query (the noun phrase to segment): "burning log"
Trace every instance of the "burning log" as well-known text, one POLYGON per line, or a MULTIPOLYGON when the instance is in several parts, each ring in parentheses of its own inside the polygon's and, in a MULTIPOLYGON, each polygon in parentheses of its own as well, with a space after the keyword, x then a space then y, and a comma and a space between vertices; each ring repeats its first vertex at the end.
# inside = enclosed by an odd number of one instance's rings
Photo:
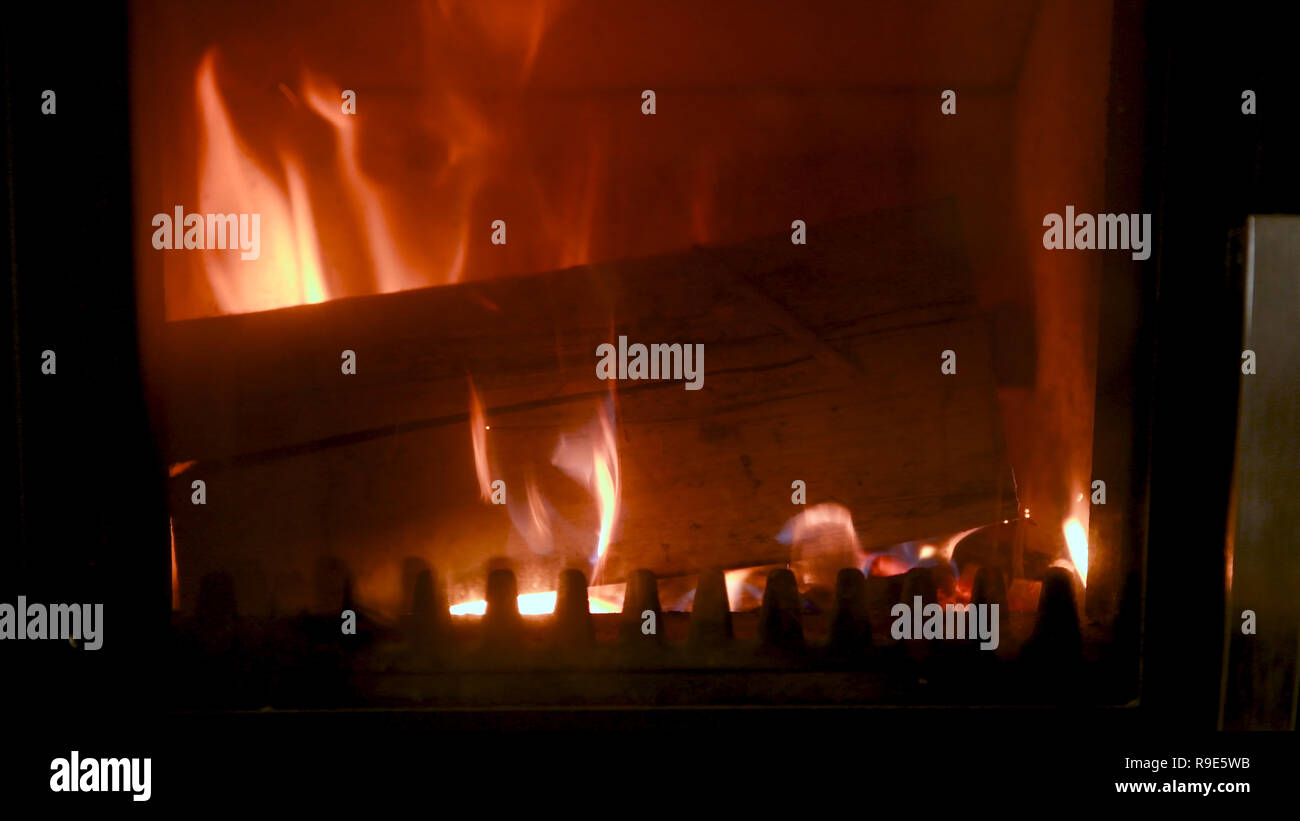
POLYGON ((357 595, 395 611, 401 596, 384 569, 414 553, 445 573, 452 596, 460 598, 486 554, 511 553, 524 591, 548 589, 561 566, 590 556, 600 530, 602 546, 592 582, 618 581, 638 566, 663 574, 788 562, 790 549, 773 539, 790 513, 791 482, 802 481, 812 499, 834 499, 852 512, 866 545, 891 544, 924 533, 953 532, 1005 517, 1014 503, 997 415, 988 331, 975 303, 952 210, 938 206, 819 227, 817 243, 798 247, 784 237, 652 259, 169 324, 165 373, 155 380, 168 456, 198 463, 173 481, 177 548, 190 579, 259 556, 281 573, 327 553, 341 555, 356 573, 357 595), (688 391, 677 381, 619 383, 609 413, 620 497, 607 509, 552 465, 558 440, 588 425, 614 384, 596 379, 597 347, 618 338, 704 344, 703 389, 688 391), (471 441, 468 375, 482 399, 484 454, 505 505, 482 501, 471 441), (189 505, 189 481, 208 482, 208 505, 189 505), (959 352, 957 374, 940 373, 940 352, 959 352), (355 354, 355 375, 339 368, 344 349, 355 354), (518 535, 525 529, 546 535, 536 543, 518 535))

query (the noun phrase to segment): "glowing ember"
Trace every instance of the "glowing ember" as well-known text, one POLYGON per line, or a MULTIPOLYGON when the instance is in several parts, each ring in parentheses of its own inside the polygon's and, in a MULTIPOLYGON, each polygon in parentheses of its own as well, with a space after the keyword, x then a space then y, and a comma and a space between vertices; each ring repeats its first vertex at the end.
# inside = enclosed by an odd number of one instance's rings
MULTIPOLYGON (((612 584, 588 588, 589 613, 621 613, 625 592, 625 584, 612 584)), ((547 591, 518 595, 517 600, 519 612, 524 615, 548 615, 554 612, 557 601, 557 591, 547 591)), ((474 600, 453 605, 448 609, 452 616, 483 616, 486 612, 486 600, 474 600)))
POLYGON ((922 543, 911 542, 895 545, 886 551, 878 551, 867 554, 862 565, 864 572, 873 576, 893 576, 902 574, 917 566, 951 562, 956 545, 964 538, 981 528, 975 527, 952 534, 942 539, 929 539, 922 543))
POLYGON ((912 568, 913 564, 903 557, 889 553, 872 554, 868 559, 867 574, 873 576, 894 576, 903 574, 912 568))
POLYGON ((1088 570, 1088 552, 1087 533, 1082 524, 1076 518, 1070 518, 1063 526, 1064 533, 1071 560, 1082 582, 1086 587, 1088 570))

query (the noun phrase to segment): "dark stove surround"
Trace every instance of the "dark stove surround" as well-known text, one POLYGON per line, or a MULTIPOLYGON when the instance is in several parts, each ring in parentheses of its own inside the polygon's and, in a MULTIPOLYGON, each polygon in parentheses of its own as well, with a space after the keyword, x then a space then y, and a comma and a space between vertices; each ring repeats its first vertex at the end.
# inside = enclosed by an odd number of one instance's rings
MULTIPOLYGON (((951 732, 954 725, 982 738, 1041 729, 1043 712, 1014 707, 978 712, 908 711, 906 716, 838 707, 815 718, 772 719, 756 737, 726 711, 673 712, 632 705, 594 715, 581 708, 463 712, 307 713, 278 720, 235 713, 175 716, 166 705, 175 703, 165 465, 149 425, 139 375, 133 264, 124 13, 80 10, 66 38, 43 53, 33 52, 26 25, 6 27, 7 141, 12 286, 2 297, 14 324, 14 356, 6 359, 14 433, 4 439, 20 492, 7 507, 3 600, 22 593, 50 600, 102 600, 110 616, 108 644, 98 654, 47 654, 38 646, 5 647, 19 703, 29 704, 15 734, 47 760, 90 734, 109 739, 139 731, 155 745, 177 742, 176 733, 210 733, 214 747, 190 753, 215 763, 251 735, 273 740, 288 732, 321 745, 352 732, 388 739, 447 732, 472 755, 505 754, 480 734, 483 729, 594 732, 590 742, 618 729, 660 751, 669 747, 660 731, 687 736, 709 726, 741 743, 771 736, 824 738, 847 732, 896 736, 951 732), (46 85, 63 88, 57 130, 29 104, 46 85), (59 347, 60 380, 41 384, 36 354, 59 347), (74 244, 48 215, 76 211, 87 214, 74 244)), ((1244 686, 1240 664, 1224 678, 1224 636, 1237 620, 1225 617, 1225 552, 1237 401, 1240 313, 1242 277, 1224 258, 1224 236, 1250 213, 1297 211, 1293 116, 1281 104, 1242 124, 1235 103, 1240 88, 1255 88, 1263 100, 1284 98, 1277 51, 1259 46, 1259 34, 1278 28, 1238 8, 1215 20, 1179 20, 1118 4, 1112 71, 1140 73, 1142 83, 1114 85, 1108 139, 1113 146, 1144 145, 1143 152, 1108 151, 1107 192, 1133 193, 1129 182, 1140 177, 1142 210, 1155 212, 1159 250, 1137 276, 1127 264, 1105 269, 1100 320, 1095 465, 1114 465, 1109 509, 1136 512, 1117 521, 1093 523, 1142 548, 1115 573, 1117 636, 1114 664, 1140 675, 1136 697, 1119 710, 1060 709, 1046 722, 1062 734, 1212 729, 1220 723, 1220 705, 1244 686)), ((1293 726, 1294 701, 1265 714, 1256 726, 1293 726)), ((39 780, 44 765, 10 749, 15 771, 39 780)), ((1090 757, 1074 748, 1060 754, 1075 763, 1090 757)), ((178 774, 175 783, 200 784, 199 776, 178 774)), ((785 692, 778 672, 770 686, 785 692)))

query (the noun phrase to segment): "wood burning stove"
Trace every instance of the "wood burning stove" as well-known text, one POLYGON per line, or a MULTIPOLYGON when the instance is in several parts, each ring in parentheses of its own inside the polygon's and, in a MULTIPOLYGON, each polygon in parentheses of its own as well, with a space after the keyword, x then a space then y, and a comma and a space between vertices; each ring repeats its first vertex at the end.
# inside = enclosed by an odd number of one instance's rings
MULTIPOLYGON (((1277 380, 1295 355, 1285 338, 1295 226, 1293 197, 1282 115, 1244 113, 1243 87, 1265 101, 1274 81, 1238 49, 1214 74, 1174 23, 1139 5, 937 3, 922 7, 839 4, 802 16, 775 4, 620 6, 581 2, 411 4, 359 16, 350 5, 285 3, 244 16, 141 0, 96 45, 128 107, 76 175, 113 167, 99 206, 115 252, 112 277, 90 283, 35 272, 43 242, 80 264, 92 247, 52 241, 37 215, 76 188, 40 186, 27 163, 10 173, 18 476, 12 592, 57 602, 69 582, 105 601, 105 656, 170 683, 136 698, 144 710, 203 724, 216 716, 342 714, 466 729, 467 716, 536 728, 601 710, 632 727, 659 720, 685 730, 740 708, 831 710, 867 727, 893 727, 895 707, 942 728, 951 707, 1030 727, 1048 706, 1081 725, 1294 728, 1296 677, 1295 561, 1266 547, 1294 520, 1267 488, 1294 488, 1294 470, 1259 454, 1294 422, 1294 391, 1277 380), (66 516, 69 473, 87 464, 103 491, 85 518, 66 516), (1191 134, 1212 94, 1222 96, 1203 141, 1229 162, 1210 170, 1191 134), (1240 631, 1246 609, 1268 622, 1266 641, 1240 631), (79 538, 71 561, 36 547, 79 538)), ((43 76, 10 59, 13 157, 71 147, 62 123, 89 117, 78 92, 60 92, 57 119, 21 113, 43 76)))
MULTIPOLYGON (((704 70, 711 51, 690 52, 699 65, 644 55, 666 85, 620 100, 625 62, 604 53, 592 33, 602 26, 631 37, 639 18, 580 5, 515 29, 507 6, 408 10, 419 32, 385 60, 321 52, 330 19, 282 39, 258 30, 183 29, 159 7, 142 4, 138 61, 172 70, 134 73, 137 117, 137 203, 156 229, 140 247, 146 371, 169 471, 177 628, 205 654, 207 632, 274 650, 254 666, 276 671, 286 634, 321 631, 297 652, 341 654, 353 698, 446 701, 445 692, 472 693, 469 703, 734 701, 732 685, 683 687, 670 675, 646 678, 649 695, 600 687, 601 668, 674 669, 764 667, 829 675, 873 661, 903 678, 849 689, 855 701, 908 700, 914 664, 948 652, 923 643, 969 617, 994 607, 1004 661, 1056 643, 1096 658, 1110 642, 1120 599, 1116 574, 1140 549, 1122 539, 1089 540, 1089 511, 1107 502, 1107 481, 1089 475, 1099 272, 1150 256, 1150 214, 1132 224, 1133 258, 1059 254, 1027 214, 1073 208, 1101 195, 1110 18, 1021 9, 978 57, 949 58, 950 83, 980 90, 932 101, 933 65, 897 63, 887 90, 875 63, 850 59, 856 49, 815 27, 786 33, 795 45, 780 59, 750 53, 733 70, 744 91, 729 92, 704 70), (550 696, 535 675, 491 696, 463 682, 481 662, 534 670, 562 657, 588 674, 582 686, 550 696), (1055 97, 1074 99, 1070 141, 1077 166, 1039 159, 1031 144, 1059 137, 1055 97), (577 620, 564 629, 620 641, 578 655, 552 656, 560 610, 577 620), (1073 28, 1070 75, 1042 81, 1055 27, 1073 28), (574 81, 571 65, 610 60, 602 78, 574 81), (679 651, 688 632, 729 646, 679 651), (265 73, 285 52, 300 52, 292 72, 265 73), (713 100, 710 132, 701 133, 682 108, 699 116, 713 100), (538 48, 550 38, 588 43, 562 52, 538 48), (1082 609, 1092 553, 1098 553, 1089 611, 1082 609)), ((1102 215, 1076 237, 1081 250, 1130 240, 1129 220, 1102 215)), ((730 28, 728 20, 701 16, 688 30, 708 42, 730 28)), ((836 680, 792 698, 839 702, 847 689, 836 680)), ((396 28, 392 20, 368 22, 358 38, 378 44, 396 28)), ((879 22, 899 36, 927 22, 906 13, 879 22)), ((772 37, 784 24, 757 11, 752 37, 772 37)), ((998 685, 994 700, 1036 699, 1029 691, 998 685)), ((250 705, 294 695, 247 692, 250 705)), ((946 25, 980 16, 951 8, 946 25)))

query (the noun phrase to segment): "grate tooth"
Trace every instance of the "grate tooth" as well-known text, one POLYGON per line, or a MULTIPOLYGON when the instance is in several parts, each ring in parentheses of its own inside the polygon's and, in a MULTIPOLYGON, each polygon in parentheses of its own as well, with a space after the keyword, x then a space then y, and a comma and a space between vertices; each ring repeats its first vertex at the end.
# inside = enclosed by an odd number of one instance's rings
MULTIPOLYGON (((930 604, 938 604, 938 587, 929 567, 914 567, 905 574, 903 581, 900 602, 909 608, 909 613, 930 604)), ((920 665, 919 673, 924 676, 936 650, 932 643, 919 636, 915 635, 902 641, 906 656, 920 665)))
POLYGON ((938 587, 929 568, 925 567, 914 567, 905 573, 902 589, 901 602, 911 607, 914 603, 915 597, 920 596, 923 604, 938 603, 938 587))
POLYGON ((1008 613, 1007 596, 1004 575, 999 569, 991 567, 983 567, 976 572, 972 588, 971 601, 972 605, 984 604, 989 605, 997 604, 1001 613, 1008 613))
POLYGON ((450 618, 445 595, 432 569, 424 568, 415 576, 412 598, 411 641, 416 648, 423 651, 431 650, 445 640, 450 635, 450 618))
POLYGON ((580 569, 566 569, 559 575, 553 632, 556 645, 565 650, 579 650, 595 647, 595 626, 591 615, 587 589, 587 579, 580 569))
POLYGON ((1079 661, 1082 655, 1082 637, 1075 588, 1075 578, 1073 573, 1061 567, 1049 567, 1044 576, 1039 598, 1037 618, 1034 630, 1025 648, 1024 655, 1026 660, 1050 667, 1068 667, 1079 661))
POLYGON ((697 648, 712 648, 729 643, 734 635, 731 613, 723 570, 713 568, 699 576, 690 620, 689 637, 690 645, 697 648))
POLYGON ((486 588, 486 610, 481 623, 484 648, 491 650, 507 650, 517 648, 523 641, 523 623, 518 609, 516 576, 513 570, 506 568, 496 568, 489 571, 486 588))
POLYGON ((313 568, 314 610, 317 615, 328 615, 336 618, 340 608, 353 609, 351 582, 351 570, 343 560, 332 555, 318 557, 313 568))
POLYGON ((871 634, 869 613, 867 603, 866 579, 860 570, 853 568, 843 568, 837 572, 834 603, 832 608, 830 634, 828 649, 831 655, 842 658, 856 658, 869 650, 871 645, 871 634))
POLYGON ((620 640, 639 645, 662 645, 665 626, 659 598, 657 578, 651 570, 639 569, 632 573, 627 582, 625 599, 619 627, 620 640), (652 633, 648 627, 652 622, 654 627, 652 633))
POLYGON ((801 602, 796 580, 791 570, 779 567, 769 573, 760 610, 759 623, 760 646, 765 649, 789 652, 799 652, 805 649, 802 625, 801 602))

